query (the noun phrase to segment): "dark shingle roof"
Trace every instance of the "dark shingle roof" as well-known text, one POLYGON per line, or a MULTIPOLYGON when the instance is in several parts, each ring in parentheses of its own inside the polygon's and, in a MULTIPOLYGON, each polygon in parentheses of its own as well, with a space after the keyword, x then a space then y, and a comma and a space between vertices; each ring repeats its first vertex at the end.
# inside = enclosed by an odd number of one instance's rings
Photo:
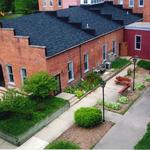
POLYGON ((113 6, 109 4, 105 3, 106 4, 98 5, 94 5, 90 7, 73 7, 68 9, 62 10, 57 11, 57 13, 51 12, 45 12, 37 13, 10 20, 6 20, 2 21, 3 27, 6 28, 14 28, 15 30, 16 35, 27 36, 31 37, 30 38, 30 44, 35 45, 46 46, 47 54, 47 56, 53 56, 61 52, 74 46, 101 35, 111 31, 116 30, 122 27, 122 25, 116 21, 114 21, 111 19, 106 18, 105 16, 101 15, 101 13, 106 14, 112 14, 112 18, 117 20, 119 18, 123 20, 125 24, 133 23, 134 22, 142 18, 140 18, 140 17, 132 14, 128 14, 123 10, 119 8, 113 6), (88 23, 89 28, 93 29, 94 32, 92 34, 84 30, 87 26, 88 23), (73 23, 79 22, 81 26, 75 27, 75 26, 71 24, 71 22, 75 22, 73 23), (90 9, 96 8, 100 9, 100 13, 95 12, 90 9), (70 17, 64 20, 63 17, 70 17))

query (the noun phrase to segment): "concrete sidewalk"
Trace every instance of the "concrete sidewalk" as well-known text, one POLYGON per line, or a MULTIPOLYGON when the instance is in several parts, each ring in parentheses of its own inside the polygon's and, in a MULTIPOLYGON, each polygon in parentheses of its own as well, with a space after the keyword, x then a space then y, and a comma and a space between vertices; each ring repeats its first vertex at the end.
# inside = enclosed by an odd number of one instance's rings
POLYGON ((137 143, 143 136, 146 130, 147 126, 147 125, 150 121, 150 88, 146 90, 142 96, 129 110, 123 117, 121 121, 116 124, 104 137, 95 147, 95 149, 133 149, 134 147, 137 143))

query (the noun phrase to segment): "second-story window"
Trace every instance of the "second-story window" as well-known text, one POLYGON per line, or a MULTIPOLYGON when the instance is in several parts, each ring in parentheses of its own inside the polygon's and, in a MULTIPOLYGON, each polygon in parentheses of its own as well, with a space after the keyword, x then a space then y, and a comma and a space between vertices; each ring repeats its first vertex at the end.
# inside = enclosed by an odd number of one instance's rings
POLYGON ((62 0, 58 0, 58 6, 61 7, 62 5, 62 0))
POLYGON ((143 7, 144 5, 144 0, 139 0, 139 7, 143 7))
POLYGON ((50 0, 50 6, 53 6, 53 0, 50 0))
POLYGON ((14 78, 12 66, 11 65, 7 65, 7 70, 9 82, 14 82, 14 78))
POLYGON ((129 7, 134 7, 134 0, 129 0, 129 7))
POLYGON ((87 4, 88 2, 88 0, 84 0, 84 4, 87 4))
POLYGON ((42 6, 45 7, 46 7, 47 3, 47 0, 42 0, 42 6))
POLYGON ((123 5, 123 0, 118 0, 118 4, 123 5))

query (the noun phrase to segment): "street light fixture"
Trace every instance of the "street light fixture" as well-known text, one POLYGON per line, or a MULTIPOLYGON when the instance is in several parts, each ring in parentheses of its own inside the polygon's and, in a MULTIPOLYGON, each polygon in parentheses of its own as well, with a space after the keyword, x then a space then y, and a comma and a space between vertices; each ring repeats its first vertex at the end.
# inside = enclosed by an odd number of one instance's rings
POLYGON ((102 90, 103 100, 103 117, 102 118, 104 123, 105 119, 105 107, 104 94, 104 90, 106 83, 107 82, 103 80, 101 83, 102 90))
POLYGON ((134 70, 133 71, 133 91, 135 91, 135 69, 136 63, 138 59, 138 56, 137 56, 133 57, 134 70))

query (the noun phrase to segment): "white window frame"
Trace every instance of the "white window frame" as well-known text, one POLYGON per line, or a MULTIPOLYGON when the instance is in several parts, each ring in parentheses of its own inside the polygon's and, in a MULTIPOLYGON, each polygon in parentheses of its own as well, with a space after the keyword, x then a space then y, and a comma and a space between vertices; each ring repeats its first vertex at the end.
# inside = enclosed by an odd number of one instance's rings
POLYGON ((88 4, 88 0, 83 0, 84 5, 85 4, 88 4))
POLYGON ((133 8, 134 6, 134 0, 129 0, 129 7, 133 8), (133 2, 132 6, 131 3, 131 2, 133 2))
POLYGON ((123 5, 123 0, 118 0, 118 4, 123 5))
POLYGON ((67 64, 68 74, 68 83, 72 82, 74 79, 74 68, 73 61, 69 61, 67 64), (69 66, 70 63, 72 65, 71 69, 72 77, 73 78, 69 79, 69 71, 70 71, 68 66, 69 66))
POLYGON ((143 1, 143 5, 140 4, 141 0, 138 0, 139 6, 140 7, 144 7, 144 0, 143 1))
POLYGON ((49 6, 52 7, 53 7, 53 0, 50 0, 49 2, 49 6), (52 6, 51 4, 52 2, 52 6))
POLYGON ((113 40, 112 43, 112 49, 113 55, 116 55, 117 51, 117 44, 115 40, 113 40))
POLYGON ((135 46, 135 50, 139 50, 140 52, 142 45, 142 36, 140 35, 135 35, 135 41, 134 42, 135 46), (137 37, 140 37, 140 48, 138 48, 136 47, 137 41, 136 43, 137 37))
POLYGON ((47 0, 42 0, 42 7, 47 7, 47 0))
POLYGON ((10 84, 14 84, 15 83, 14 76, 12 65, 8 64, 6 66, 7 71, 8 81, 10 84), (12 73, 10 73, 8 67, 11 67, 12 71, 12 73), (10 75, 12 75, 13 77, 13 81, 11 81, 10 75))
POLYGON ((103 61, 107 60, 107 44, 104 44, 102 47, 102 57, 103 61), (104 57, 103 53, 105 51, 105 59, 104 59, 103 55, 104 57), (105 46, 105 49, 104 48, 105 46))
POLYGON ((21 80, 23 84, 25 80, 26 77, 27 79, 27 71, 26 68, 22 67, 24 68, 21 68, 20 72, 21 76, 21 80), (25 70, 26 72, 26 76, 24 78, 23 74, 23 70, 25 70))
POLYGON ((62 7, 62 1, 63 0, 58 0, 58 7, 62 7), (61 1, 61 5, 59 5, 59 2, 61 1))
POLYGON ((89 54, 87 53, 85 54, 84 55, 84 73, 88 72, 89 70, 89 54), (87 66, 86 70, 85 68, 85 62, 87 66))

